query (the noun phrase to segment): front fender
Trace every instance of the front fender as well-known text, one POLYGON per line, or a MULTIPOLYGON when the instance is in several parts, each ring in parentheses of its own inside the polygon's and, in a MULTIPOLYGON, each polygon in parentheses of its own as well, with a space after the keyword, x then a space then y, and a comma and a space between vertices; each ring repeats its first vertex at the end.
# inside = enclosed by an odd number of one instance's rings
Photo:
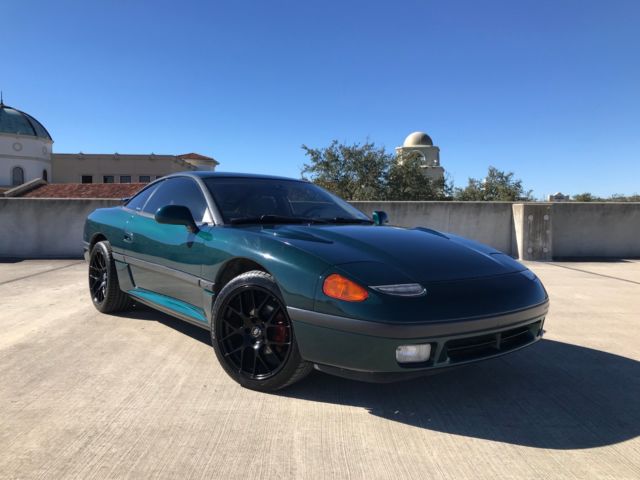
POLYGON ((247 259, 261 266, 272 275, 280 290, 287 306, 308 309, 313 309, 315 292, 321 275, 330 265, 326 262, 281 240, 257 233, 238 228, 226 227, 211 227, 211 240, 206 242, 205 255, 203 262, 203 278, 214 282, 230 260, 247 259))

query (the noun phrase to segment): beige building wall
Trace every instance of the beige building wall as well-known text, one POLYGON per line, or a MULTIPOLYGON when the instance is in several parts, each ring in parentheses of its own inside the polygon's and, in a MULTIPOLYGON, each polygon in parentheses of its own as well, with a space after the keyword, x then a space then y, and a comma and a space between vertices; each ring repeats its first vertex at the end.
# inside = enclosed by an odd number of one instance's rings
MULTIPOLYGON (((143 155, 121 154, 75 154, 53 153, 52 158, 52 183, 81 183, 84 177, 91 177, 91 183, 105 183, 113 176, 113 183, 123 183, 129 181, 133 183, 151 180, 176 172, 185 171, 201 170, 198 165, 193 164, 174 155, 163 155, 147 154, 143 155)), ((214 170, 214 166, 207 170, 214 170)))

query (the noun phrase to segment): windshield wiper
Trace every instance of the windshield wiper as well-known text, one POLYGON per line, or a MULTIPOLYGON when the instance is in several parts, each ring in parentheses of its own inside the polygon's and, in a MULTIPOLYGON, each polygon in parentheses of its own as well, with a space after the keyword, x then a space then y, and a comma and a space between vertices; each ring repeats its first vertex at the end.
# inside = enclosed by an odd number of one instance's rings
POLYGON ((323 219, 319 219, 300 217, 281 216, 281 215, 266 214, 261 216, 249 217, 243 217, 233 218, 229 220, 229 223, 234 225, 243 224, 300 224, 323 223, 328 223, 323 219))
POLYGON ((331 218, 322 218, 323 223, 346 224, 373 224, 374 222, 368 219, 341 217, 335 217, 331 218))

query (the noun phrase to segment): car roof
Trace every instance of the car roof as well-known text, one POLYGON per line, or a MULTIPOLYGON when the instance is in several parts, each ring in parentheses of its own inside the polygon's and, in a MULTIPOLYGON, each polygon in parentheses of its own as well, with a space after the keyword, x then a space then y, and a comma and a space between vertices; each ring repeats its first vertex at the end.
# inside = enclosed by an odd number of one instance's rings
POLYGON ((263 179, 279 180, 298 181, 305 181, 307 180, 280 176, 247 173, 225 172, 195 171, 188 171, 184 172, 179 172, 166 176, 181 175, 185 175, 197 177, 202 179, 211 178, 240 178, 263 179))

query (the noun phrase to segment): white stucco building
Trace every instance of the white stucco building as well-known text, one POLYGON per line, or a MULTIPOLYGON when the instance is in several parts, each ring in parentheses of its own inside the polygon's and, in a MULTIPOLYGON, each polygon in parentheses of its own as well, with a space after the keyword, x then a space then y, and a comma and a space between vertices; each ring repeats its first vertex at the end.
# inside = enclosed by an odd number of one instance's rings
POLYGON ((31 116, 21 111, 6 105, 0 99, 0 187, 12 187, 39 178, 50 180, 52 175, 51 152, 53 140, 43 125, 31 116))
POLYGON ((444 178, 444 169, 440 164, 440 151, 439 147, 435 146, 430 136, 423 132, 414 132, 409 135, 405 139, 402 146, 395 149, 397 154, 398 162, 402 163, 409 155, 417 155, 422 165, 423 171, 426 177, 432 180, 440 180, 444 178))

